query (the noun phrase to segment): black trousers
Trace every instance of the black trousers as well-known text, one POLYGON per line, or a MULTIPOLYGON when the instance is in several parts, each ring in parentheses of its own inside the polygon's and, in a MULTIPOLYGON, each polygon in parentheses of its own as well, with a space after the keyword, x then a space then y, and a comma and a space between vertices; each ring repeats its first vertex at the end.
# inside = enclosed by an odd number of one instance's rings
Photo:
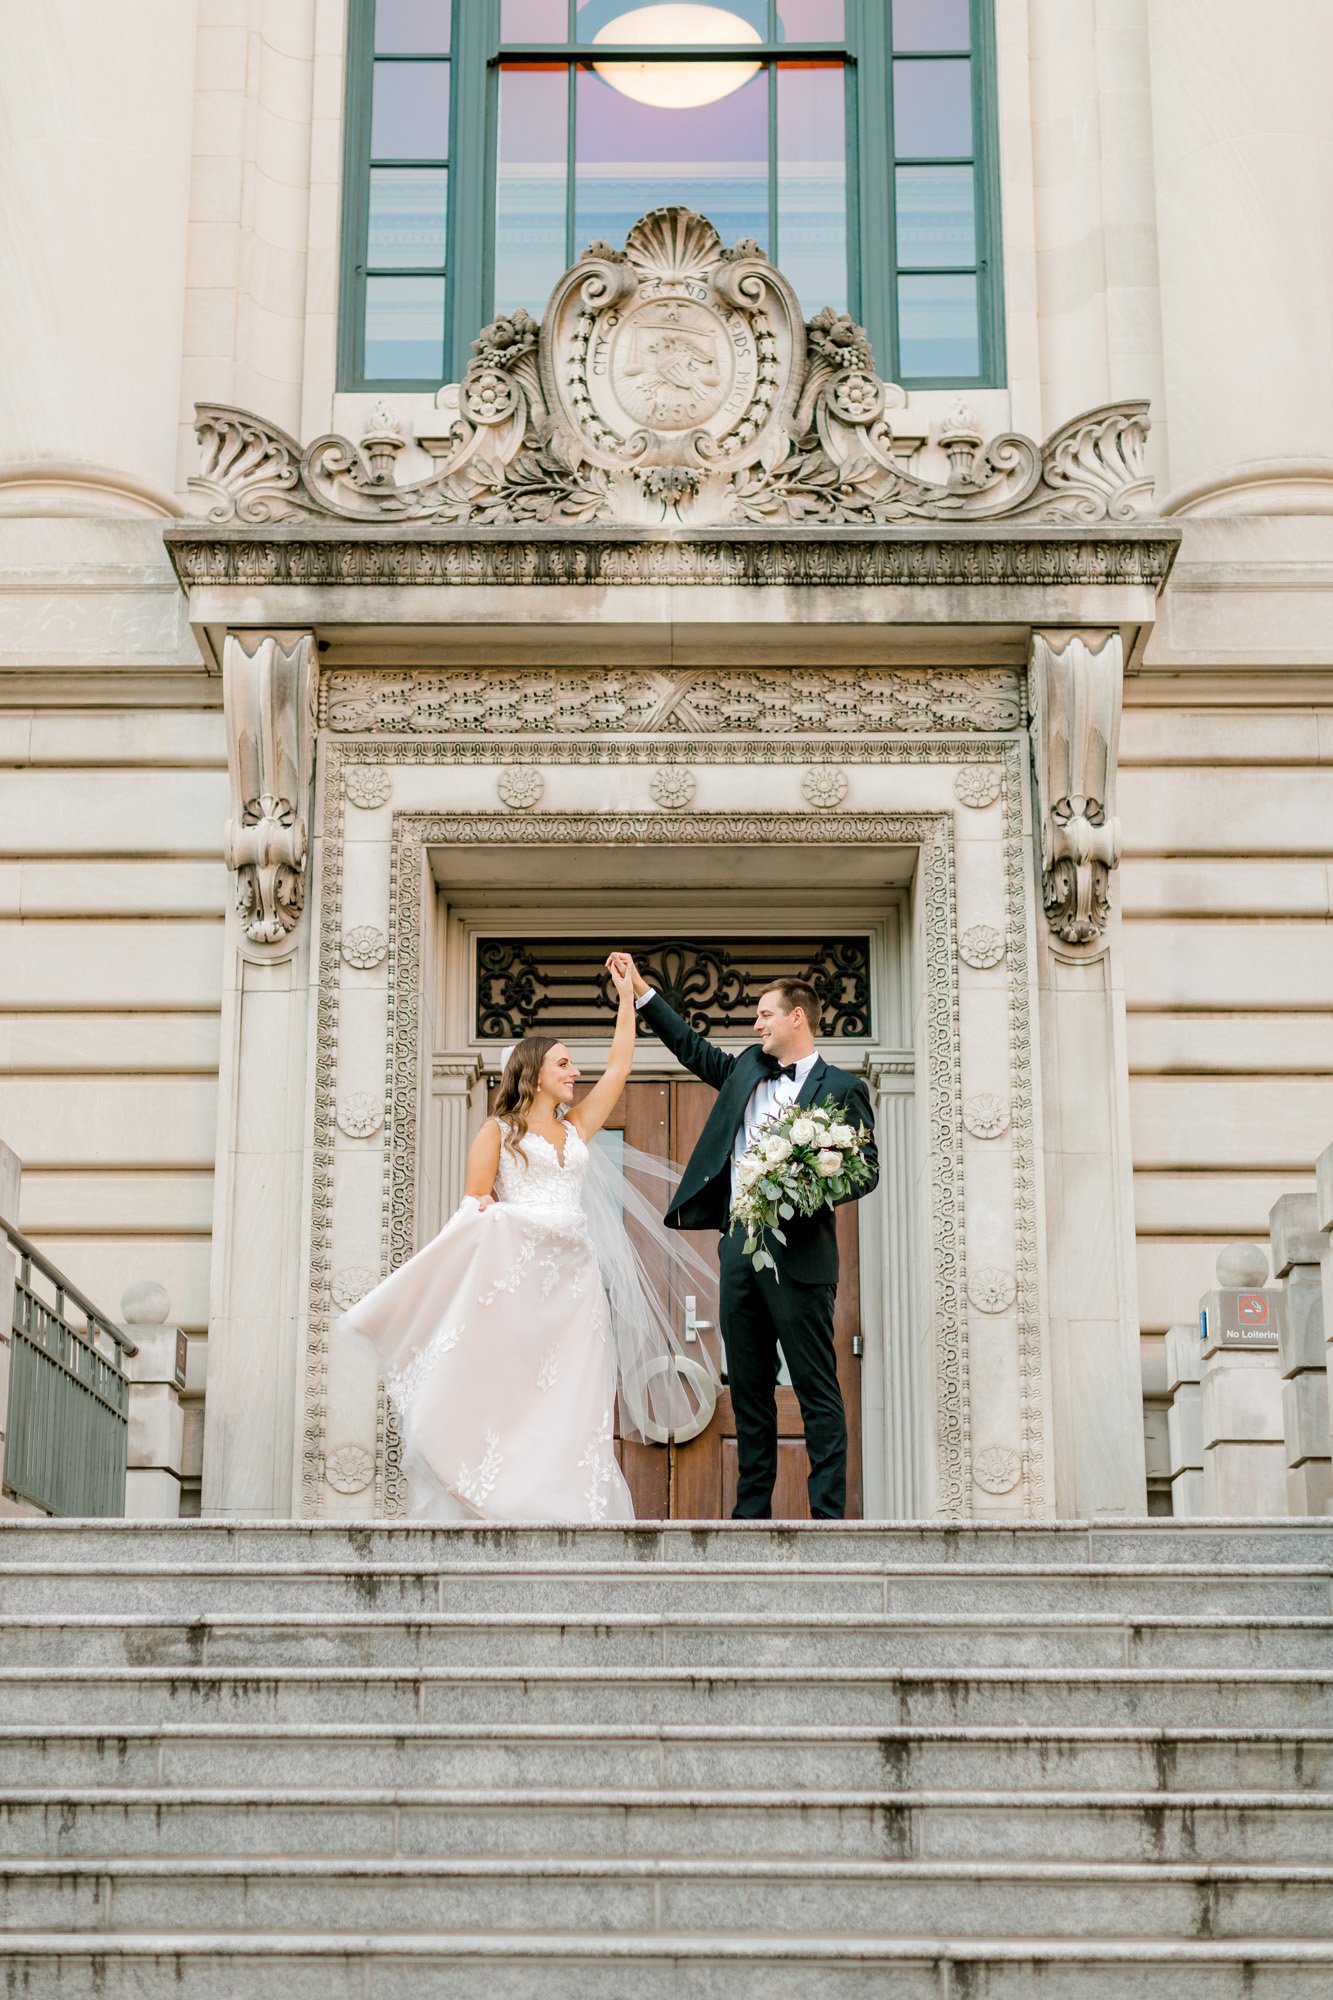
POLYGON ((845 1512, 847 1437, 845 1410, 836 1372, 833 1331, 836 1285, 799 1285, 786 1273, 779 1278, 769 1269, 756 1273, 743 1251, 744 1231, 732 1230, 720 1245, 720 1310, 730 1389, 736 1422, 739 1471, 735 1519, 770 1519, 778 1462, 776 1388, 780 1342, 803 1418, 811 1516, 841 1520, 845 1512))

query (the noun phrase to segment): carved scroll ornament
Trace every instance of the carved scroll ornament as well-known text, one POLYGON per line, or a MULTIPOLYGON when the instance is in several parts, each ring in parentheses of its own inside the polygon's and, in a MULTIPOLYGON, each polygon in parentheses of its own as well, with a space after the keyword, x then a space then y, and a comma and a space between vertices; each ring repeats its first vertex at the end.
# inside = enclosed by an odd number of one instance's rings
POLYGON ((1057 936, 1068 944, 1092 944, 1102 937, 1109 913, 1109 879, 1120 858, 1120 829, 1113 808, 1123 670, 1123 646, 1117 631, 1096 635, 1098 644, 1079 634, 1033 634, 1031 668, 1032 729, 1037 779, 1043 897, 1047 920, 1057 936))
POLYGON ((282 944, 299 920, 305 902, 308 804, 314 750, 317 680, 313 634, 284 637, 228 634, 224 647, 223 681, 232 805, 224 836, 224 860, 235 876, 236 912, 251 945, 282 944))
POLYGON ((1106 406, 1072 420, 1041 446, 1015 433, 983 443, 975 418, 960 404, 938 434, 950 467, 945 482, 922 480, 909 471, 894 432, 894 412, 907 404, 903 390, 878 378, 866 334, 845 315, 827 307, 806 323, 791 285, 751 240, 725 248, 712 224, 686 208, 667 207, 641 218, 621 249, 597 242, 556 285, 540 326, 523 310, 496 320, 478 336, 464 380, 439 392, 440 435, 421 438, 438 463, 431 478, 399 486, 394 467, 402 443, 391 411, 375 409, 360 446, 331 433, 306 445, 251 413, 213 403, 196 406, 203 466, 191 486, 210 501, 209 520, 263 524, 299 516, 388 524, 866 525, 908 522, 1126 522, 1151 512, 1151 484, 1143 471, 1148 407, 1140 402, 1106 406))

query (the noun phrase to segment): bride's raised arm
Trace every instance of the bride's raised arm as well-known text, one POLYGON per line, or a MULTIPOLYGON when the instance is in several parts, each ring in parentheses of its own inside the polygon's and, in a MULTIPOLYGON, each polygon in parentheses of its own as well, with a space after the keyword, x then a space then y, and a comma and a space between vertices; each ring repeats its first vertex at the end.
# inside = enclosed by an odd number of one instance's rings
POLYGON ((613 953, 607 964, 618 998, 618 1012, 606 1071, 569 1116, 585 1141, 589 1140, 603 1127, 618 1103, 632 1068, 636 1035, 636 1016, 632 975, 624 955, 613 953))

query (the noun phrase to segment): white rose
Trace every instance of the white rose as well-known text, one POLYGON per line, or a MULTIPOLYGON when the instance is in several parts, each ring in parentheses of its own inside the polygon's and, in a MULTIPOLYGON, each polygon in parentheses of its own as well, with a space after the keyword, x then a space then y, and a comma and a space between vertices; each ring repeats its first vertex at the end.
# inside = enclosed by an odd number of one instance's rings
POLYGON ((798 1146, 806 1146, 812 1143, 815 1137, 815 1125, 808 1116, 795 1119, 789 1129, 792 1144, 798 1146))
POLYGON ((834 1177, 840 1172, 843 1164, 843 1156, 841 1152, 829 1149, 819 1151, 816 1162, 818 1174, 824 1178, 834 1177))
POLYGON ((791 1141, 779 1134, 775 1134, 764 1141, 762 1149, 764 1159, 771 1164, 780 1164, 790 1156, 792 1149, 791 1141))
POLYGON ((764 1170, 762 1162, 747 1154, 736 1165, 736 1180, 740 1187, 751 1187, 762 1175, 764 1170))
POLYGON ((853 1128, 846 1124, 837 1124, 830 1127, 829 1138, 832 1145, 845 1149, 854 1145, 856 1136, 853 1128))

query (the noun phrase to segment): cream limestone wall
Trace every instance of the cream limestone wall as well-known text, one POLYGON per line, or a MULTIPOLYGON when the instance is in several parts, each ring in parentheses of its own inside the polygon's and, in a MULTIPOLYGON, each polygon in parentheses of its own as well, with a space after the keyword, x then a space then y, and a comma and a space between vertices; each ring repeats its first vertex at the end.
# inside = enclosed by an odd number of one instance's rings
MULTIPOLYGON (((334 389, 345 0, 36 0, 0 10, 0 214, 7 279, 0 292, 0 1135, 25 1161, 22 1223, 106 1306, 132 1277, 161 1277, 186 1328, 206 1327, 224 891, 225 759, 217 680, 191 636, 158 533, 164 513, 186 507, 196 397, 252 406, 304 437, 361 422, 334 389)), ((1333 63, 1333 5, 1282 0, 1279 37, 1270 0, 997 0, 1008 386, 972 400, 988 434, 1009 424, 1039 438, 1078 411, 1110 397, 1150 396, 1158 496, 1183 520, 1186 538, 1145 657, 1132 663, 1121 742, 1122 906, 1141 1314, 1150 1387, 1165 1326, 1192 1311, 1221 1239, 1261 1234, 1276 1195, 1312 1185, 1312 1161, 1333 1136, 1333 775, 1333 396, 1324 333, 1333 318, 1333 150, 1324 98, 1333 63)), ((919 399, 936 418, 952 397, 919 399)))

